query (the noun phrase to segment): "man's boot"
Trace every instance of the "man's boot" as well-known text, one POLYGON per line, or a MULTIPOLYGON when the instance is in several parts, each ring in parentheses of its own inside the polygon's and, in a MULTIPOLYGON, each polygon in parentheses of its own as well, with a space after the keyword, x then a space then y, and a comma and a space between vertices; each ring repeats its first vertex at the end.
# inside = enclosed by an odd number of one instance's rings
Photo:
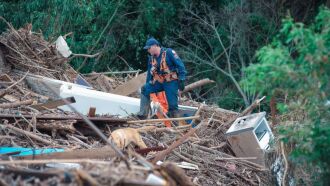
POLYGON ((137 115, 138 118, 141 119, 146 119, 148 115, 150 106, 150 96, 149 98, 146 96, 142 94, 140 96, 140 110, 137 115))

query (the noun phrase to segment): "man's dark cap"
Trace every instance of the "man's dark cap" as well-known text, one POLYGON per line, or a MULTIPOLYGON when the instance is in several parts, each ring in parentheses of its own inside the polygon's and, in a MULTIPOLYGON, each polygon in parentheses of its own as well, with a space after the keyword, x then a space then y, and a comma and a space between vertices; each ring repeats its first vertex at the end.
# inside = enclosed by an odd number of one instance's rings
POLYGON ((155 38, 152 37, 150 38, 146 41, 146 44, 143 49, 148 49, 152 46, 155 45, 159 45, 157 46, 161 45, 159 43, 155 38))

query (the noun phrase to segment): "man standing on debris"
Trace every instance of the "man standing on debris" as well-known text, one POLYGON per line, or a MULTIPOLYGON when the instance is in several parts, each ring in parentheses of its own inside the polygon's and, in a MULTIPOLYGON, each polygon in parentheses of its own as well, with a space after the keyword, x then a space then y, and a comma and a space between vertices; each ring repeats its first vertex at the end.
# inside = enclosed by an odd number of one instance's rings
POLYGON ((147 74, 146 83, 141 89, 140 113, 139 111, 138 116, 141 119, 147 117, 149 109, 150 101, 150 93, 155 93, 165 91, 167 102, 168 100, 168 113, 169 117, 178 117, 178 90, 183 91, 185 87, 184 80, 185 82, 185 73, 186 75, 185 67, 183 63, 177 54, 173 49, 169 48, 161 47, 159 42, 155 38, 151 37, 146 42, 144 49, 147 50, 150 55, 148 58, 148 69, 147 74))

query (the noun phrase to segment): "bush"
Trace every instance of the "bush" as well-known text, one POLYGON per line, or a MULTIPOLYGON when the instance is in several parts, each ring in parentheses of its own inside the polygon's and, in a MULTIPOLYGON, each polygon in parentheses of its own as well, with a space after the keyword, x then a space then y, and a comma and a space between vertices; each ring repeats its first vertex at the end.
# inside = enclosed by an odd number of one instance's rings
POLYGON ((329 157, 330 153, 330 107, 328 103, 330 90, 330 63, 329 59, 330 49, 330 9, 322 7, 315 19, 314 23, 308 26, 308 27, 301 23, 295 23, 292 18, 288 17, 283 22, 282 28, 280 32, 270 45, 265 46, 257 52, 258 64, 252 65, 246 69, 247 78, 241 83, 249 87, 249 91, 257 91, 270 96, 285 96, 287 101, 280 104, 282 112, 293 112, 301 110, 305 110, 306 116, 295 122, 299 124, 282 127, 279 132, 284 136, 282 140, 286 143, 294 144, 295 148, 290 155, 294 163, 307 163, 313 171, 318 170, 323 175, 321 184, 326 185, 330 183, 330 161, 329 157))

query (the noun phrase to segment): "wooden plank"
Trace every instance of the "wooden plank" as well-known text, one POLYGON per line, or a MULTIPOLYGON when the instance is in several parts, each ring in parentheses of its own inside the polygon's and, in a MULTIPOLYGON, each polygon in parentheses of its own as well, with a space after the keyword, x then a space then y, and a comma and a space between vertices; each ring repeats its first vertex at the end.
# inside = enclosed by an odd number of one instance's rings
POLYGON ((96 109, 95 107, 90 107, 88 115, 90 117, 95 117, 96 109))
POLYGON ((77 101, 73 98, 75 97, 67 97, 69 98, 59 99, 54 101, 50 101, 46 103, 34 105, 29 106, 35 109, 40 110, 53 109, 58 107, 59 106, 65 105, 73 103, 74 103, 77 101))
POLYGON ((119 86, 114 90, 110 93, 126 96, 137 91, 145 84, 146 80, 147 72, 145 72, 130 80, 124 84, 119 86))
POLYGON ((114 157, 116 157, 116 154, 112 148, 108 146, 104 147, 91 149, 82 149, 69 151, 50 153, 52 154, 38 154, 40 155, 23 156, 18 158, 27 160, 32 159, 40 160, 45 159, 57 159, 55 160, 64 159, 106 159, 114 157))

